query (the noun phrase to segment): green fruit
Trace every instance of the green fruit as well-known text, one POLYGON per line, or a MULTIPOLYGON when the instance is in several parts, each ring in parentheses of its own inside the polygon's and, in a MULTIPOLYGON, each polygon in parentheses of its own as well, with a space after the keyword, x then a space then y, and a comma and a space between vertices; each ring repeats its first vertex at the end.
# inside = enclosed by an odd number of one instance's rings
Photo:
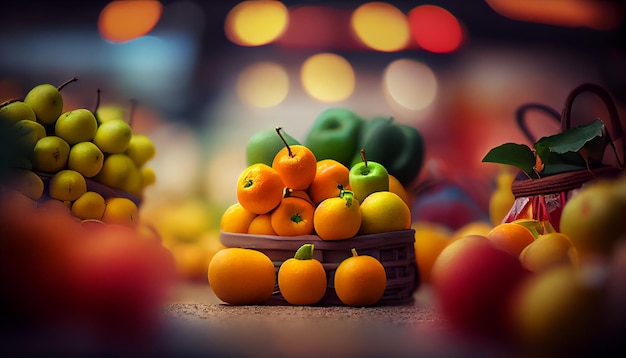
POLYGON ((66 112, 60 115, 55 124, 55 134, 68 142, 68 144, 73 145, 77 143, 91 141, 94 137, 98 127, 96 119, 93 113, 87 109, 78 109, 66 112))
MULTIPOLYGON (((285 145, 277 133, 275 128, 267 128, 256 133, 248 140, 246 147, 246 159, 248 166, 257 163, 262 163, 271 166, 276 155, 285 145)), ((299 141, 290 136, 283 131, 282 135, 289 145, 300 145, 299 141)))
MULTIPOLYGON (((402 124, 397 124, 393 122, 393 118, 376 117, 366 122, 361 135, 361 147, 366 151, 368 159, 378 162, 385 166, 389 173, 398 179, 402 185, 406 187, 412 183, 418 175, 423 164, 424 156, 424 141, 420 132, 414 127, 402 124)), ((359 154, 352 159, 352 164, 358 163, 361 159, 359 154)))
POLYGON ((330 159, 334 159, 350 168, 353 155, 361 148, 358 147, 361 128, 364 121, 352 111, 344 108, 330 108, 320 113, 315 120, 310 131, 305 140, 305 144, 315 155, 317 160, 330 159))
POLYGON ((23 102, 18 100, 6 102, 0 106, 0 115, 14 123, 24 120, 36 121, 36 117, 34 112, 31 107, 23 102))
POLYGON ((133 161, 126 154, 120 153, 110 154, 104 161, 102 168, 94 178, 97 181, 112 188, 121 189, 125 186, 127 181, 136 167, 133 161))
POLYGON ((80 173, 86 178, 90 178, 98 174, 103 165, 104 159, 104 155, 102 152, 93 142, 86 141, 78 143, 71 147, 68 160, 68 168, 76 171, 80 173))
POLYGON ((77 78, 73 78, 58 87, 56 87, 50 84, 41 84, 34 87, 28 92, 24 100, 24 103, 30 106, 36 115, 37 121, 44 125, 44 126, 53 124, 62 113, 63 107, 63 98, 60 91, 66 85, 77 80, 77 78))
POLYGON ((384 166, 379 163, 367 160, 367 162, 363 161, 352 166, 349 173, 349 183, 355 198, 361 203, 370 193, 381 191, 389 191, 389 179, 388 172, 384 166))
POLYGON ((50 178, 48 191, 51 198, 63 201, 74 201, 87 192, 87 186, 85 178, 79 173, 73 170, 64 169, 56 173, 50 178))
POLYGON ((572 242, 581 255, 592 254, 610 255, 615 245, 626 233, 626 201, 618 194, 618 190, 612 182, 607 179, 590 183, 569 199, 564 206, 560 218, 559 231, 569 236, 572 242))
POLYGON ((155 156, 156 152, 154 145, 150 138, 145 135, 138 134, 134 134, 131 139, 128 147, 126 153, 133 161, 137 167, 142 167, 147 161, 151 159, 155 156))
POLYGON ((111 119, 101 124, 97 129, 93 141, 104 153, 122 153, 127 150, 133 135, 130 125, 121 119, 111 119))
POLYGON ((34 170, 50 173, 54 173, 63 169, 66 165, 69 157, 70 147, 66 141, 57 136, 46 136, 37 141, 33 152, 32 161, 32 166, 34 170))

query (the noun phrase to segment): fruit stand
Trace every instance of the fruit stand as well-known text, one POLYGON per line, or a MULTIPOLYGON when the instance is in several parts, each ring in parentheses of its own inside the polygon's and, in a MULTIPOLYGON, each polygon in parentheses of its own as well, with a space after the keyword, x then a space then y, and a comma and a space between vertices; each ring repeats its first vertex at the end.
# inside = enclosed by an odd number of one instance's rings
POLYGON ((574 2, 563 12, 543 3, 525 7, 502 1, 486 1, 472 10, 452 2, 442 5, 377 2, 334 4, 288 4, 278 1, 239 1, 235 4, 150 1, 76 5, 92 17, 79 17, 76 8, 52 17, 52 4, 33 8, 33 22, 20 20, 24 4, 16 2, 0 14, 0 26, 8 25, 5 48, 15 48, 0 59, 0 356, 99 355, 105 356, 360 357, 557 357, 622 356, 626 351, 622 332, 626 331, 626 167, 623 76, 606 76, 607 69, 622 70, 623 54, 612 46, 624 33, 619 4, 574 2), (543 40, 560 46, 542 46, 536 35, 517 49, 503 51, 476 36, 488 26, 492 40, 518 26, 538 26, 543 40), (88 21, 92 47, 44 19, 49 17, 88 21), (62 37, 98 55, 90 66, 62 37), (59 46, 41 61, 39 37, 59 46), (28 29, 36 20, 64 34, 38 27, 35 34, 28 29), (573 29, 578 47, 559 38, 573 29), (549 120, 535 121, 529 111, 536 110, 549 120))

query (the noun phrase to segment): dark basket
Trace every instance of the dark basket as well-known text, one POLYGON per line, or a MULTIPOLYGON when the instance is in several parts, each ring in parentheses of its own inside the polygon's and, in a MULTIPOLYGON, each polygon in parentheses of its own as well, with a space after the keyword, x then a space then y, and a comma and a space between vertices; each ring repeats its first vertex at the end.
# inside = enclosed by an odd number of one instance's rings
MULTIPOLYGON (((419 285, 419 277, 416 262, 414 247, 415 233, 413 229, 376 234, 363 235, 341 241, 325 241, 314 235, 295 236, 291 237, 284 236, 256 235, 221 232, 220 240, 227 247, 235 247, 259 250, 267 255, 273 262, 277 273, 282 263, 293 256, 298 248, 307 243, 314 244, 313 256, 324 265, 327 276, 327 290, 325 295, 317 305, 343 305, 336 294, 334 287, 334 274, 339 264, 345 259, 352 256, 351 249, 355 248, 359 255, 369 255, 379 260, 384 266, 387 277, 387 285, 383 295, 377 305, 403 305, 413 303, 414 299, 413 295, 419 285)), ((273 296, 265 303, 277 305, 284 305, 288 304, 281 294, 277 284, 273 296)))

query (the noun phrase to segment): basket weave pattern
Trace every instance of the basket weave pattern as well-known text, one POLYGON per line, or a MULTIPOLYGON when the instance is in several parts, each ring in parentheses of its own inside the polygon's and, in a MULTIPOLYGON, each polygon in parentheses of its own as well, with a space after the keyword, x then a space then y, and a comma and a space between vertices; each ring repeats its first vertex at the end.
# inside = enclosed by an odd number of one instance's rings
MULTIPOLYGON (((414 248, 414 229, 378 234, 364 235, 341 241, 325 241, 314 235, 308 235, 291 237, 241 234, 221 232, 221 242, 227 247, 236 247, 260 250, 272 260, 277 274, 281 264, 286 260, 293 257, 297 249, 304 244, 310 243, 314 245, 313 257, 322 263, 327 275, 327 290, 325 295, 317 305, 342 305, 334 290, 334 274, 341 261, 352 256, 351 249, 355 248, 359 255, 369 255, 379 260, 385 268, 387 279, 386 289, 378 305, 400 305, 413 303, 413 294, 419 285, 419 281, 414 248)), ((281 294, 277 285, 274 293, 267 304, 281 305, 288 304, 281 294)))

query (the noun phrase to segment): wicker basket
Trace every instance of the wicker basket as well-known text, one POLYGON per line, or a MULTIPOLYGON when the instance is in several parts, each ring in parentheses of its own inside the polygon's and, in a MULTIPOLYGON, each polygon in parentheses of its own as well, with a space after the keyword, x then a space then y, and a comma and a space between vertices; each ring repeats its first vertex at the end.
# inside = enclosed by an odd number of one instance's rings
POLYGON ((607 140, 606 147, 611 147, 615 155, 615 163, 605 163, 601 166, 595 168, 583 169, 551 175, 536 179, 520 179, 512 182, 511 189, 516 201, 503 222, 510 222, 523 217, 544 221, 549 221, 558 232, 560 216, 563 207, 574 192, 588 182, 598 178, 613 178, 624 172, 624 149, 622 141, 626 137, 614 102, 606 90, 598 85, 590 83, 583 83, 569 93, 559 119, 557 112, 544 105, 536 104, 529 104, 519 108, 516 117, 517 122, 521 130, 531 142, 537 141, 526 126, 524 114, 528 109, 537 109, 545 112, 560 122, 561 132, 572 127, 571 118, 571 112, 575 99, 583 93, 589 92, 598 96, 604 103, 608 112, 610 128, 607 132, 607 140))
MULTIPOLYGON (((289 237, 281 236, 240 234, 221 232, 221 242, 227 247, 234 247, 256 249, 266 254, 273 262, 277 273, 280 266, 284 261, 294 256, 297 249, 304 244, 310 243, 314 244, 314 258, 322 263, 326 271, 328 284, 326 294, 317 305, 342 305, 334 290, 334 274, 340 262, 351 256, 351 249, 355 248, 359 255, 370 255, 379 260, 384 266, 387 276, 387 287, 378 305, 401 305, 413 303, 413 294, 419 285, 419 279, 414 248, 414 229, 378 234, 364 235, 341 241, 325 241, 314 235, 309 235, 289 237)), ((283 305, 288 304, 281 294, 277 285, 274 292, 266 304, 283 305)))

